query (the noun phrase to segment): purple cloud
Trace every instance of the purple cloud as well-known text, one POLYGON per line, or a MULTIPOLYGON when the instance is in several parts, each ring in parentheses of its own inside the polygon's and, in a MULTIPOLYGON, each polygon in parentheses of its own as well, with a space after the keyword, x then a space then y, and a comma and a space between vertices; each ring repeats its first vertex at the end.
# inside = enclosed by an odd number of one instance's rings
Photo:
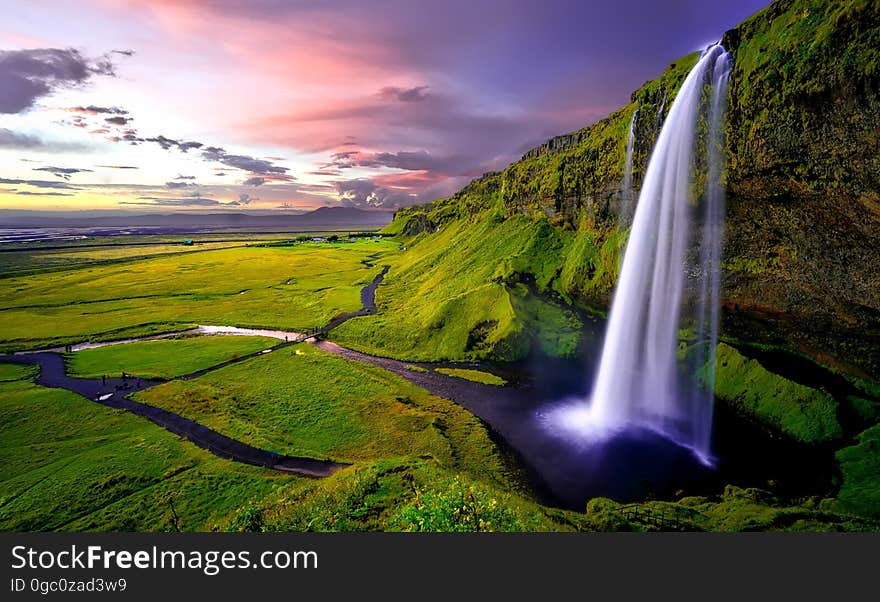
POLYGON ((65 180, 69 180, 72 175, 85 172, 90 172, 94 171, 90 169, 57 167, 51 166, 45 166, 47 167, 33 168, 34 171, 42 171, 50 173, 65 180))
POLYGON ((117 115, 127 115, 129 111, 116 107, 107 107, 93 105, 81 106, 71 107, 63 110, 70 112, 90 115, 106 114, 117 115))
POLYGON ((419 102, 424 100, 428 95, 424 92, 430 87, 422 85, 410 88, 402 88, 394 86, 387 86, 382 88, 379 92, 380 97, 387 100, 396 100, 402 102, 419 102))
POLYGON ((21 185, 23 184, 39 188, 59 189, 76 190, 80 189, 63 182, 40 180, 31 180, 7 178, 0 178, 0 184, 21 185))
POLYGON ((95 59, 84 57, 75 49, 42 48, 38 49, 0 51, 0 113, 12 114, 22 112, 32 108, 37 100, 48 95, 58 88, 71 87, 83 84, 96 75, 115 76, 113 63, 106 56, 95 59))
POLYGON ((132 119, 122 116, 114 116, 110 117, 104 119, 105 122, 112 125, 116 125, 123 126, 128 124, 132 119))

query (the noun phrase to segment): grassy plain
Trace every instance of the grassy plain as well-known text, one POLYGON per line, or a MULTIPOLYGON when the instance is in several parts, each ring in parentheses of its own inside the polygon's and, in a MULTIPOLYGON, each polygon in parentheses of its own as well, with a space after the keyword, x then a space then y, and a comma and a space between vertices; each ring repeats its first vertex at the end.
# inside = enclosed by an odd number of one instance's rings
POLYGON ((520 494, 482 423, 454 403, 438 398, 377 367, 356 365, 306 345, 300 354, 276 352, 238 364, 188 383, 171 382, 139 395, 156 404, 164 399, 175 409, 185 411, 221 431, 254 443, 273 443, 284 451, 331 455, 356 462, 326 479, 306 479, 219 459, 141 418, 95 404, 69 392, 34 385, 34 367, 0 364, 0 530, 441 530, 454 520, 461 530, 571 530, 577 514, 547 509, 520 494), (184 408, 173 399, 184 384, 184 408), (243 374, 233 369, 237 366, 249 366, 243 374), (204 399, 205 392, 223 397, 204 399))
POLYGON ((0 530, 209 530, 240 507, 284 487, 295 486, 300 479, 267 470, 222 460, 141 418, 98 405, 68 391, 37 386, 31 380, 34 368, 0 364, 0 477, 0 530))
POLYGON ((0 351, 180 330, 198 323, 295 330, 323 325, 339 313, 360 309, 360 288, 374 277, 379 268, 364 265, 368 258, 395 250, 393 242, 362 240, 353 243, 323 244, 302 243, 283 246, 237 248, 155 257, 96 266, 89 265, 43 274, 0 278, 0 351))
POLYGON ((164 255, 189 253, 243 246, 250 244, 245 241, 219 242, 205 243, 190 247, 177 243, 161 243, 146 245, 118 246, 102 245, 83 247, 72 247, 56 250, 34 250, 14 252, 0 252, 0 276, 5 277, 15 273, 54 270, 90 264, 99 264, 125 260, 134 260, 164 255))
POLYGON ((136 394, 136 399, 183 415, 222 433, 255 446, 281 453, 351 462, 376 460, 402 456, 430 456, 445 466, 455 466, 475 474, 498 475, 502 469, 494 446, 477 419, 457 404, 433 396, 402 378, 378 367, 345 359, 303 343, 225 367, 190 381, 173 381, 136 394))
POLYGON ((267 337, 235 336, 197 336, 136 342, 78 351, 66 355, 67 372, 73 376, 92 378, 99 378, 103 375, 117 375, 123 371, 138 377, 167 379, 192 373, 243 356, 263 350, 278 344, 279 340, 267 337))

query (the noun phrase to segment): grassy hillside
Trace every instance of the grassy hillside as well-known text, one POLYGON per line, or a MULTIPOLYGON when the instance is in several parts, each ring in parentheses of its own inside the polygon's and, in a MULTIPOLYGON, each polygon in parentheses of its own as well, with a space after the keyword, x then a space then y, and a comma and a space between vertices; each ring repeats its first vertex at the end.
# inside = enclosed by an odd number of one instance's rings
POLYGON ((580 321, 576 314, 551 297, 557 272, 564 264, 566 247, 572 234, 556 231, 547 220, 520 216, 504 219, 488 214, 474 221, 457 220, 449 223, 436 234, 423 233, 402 243, 406 250, 385 259, 392 267, 376 294, 379 315, 350 320, 330 335, 341 344, 375 354, 415 360, 475 359, 489 356, 500 359, 514 359, 525 356, 533 346, 548 354, 563 355, 574 352, 579 337, 580 321))

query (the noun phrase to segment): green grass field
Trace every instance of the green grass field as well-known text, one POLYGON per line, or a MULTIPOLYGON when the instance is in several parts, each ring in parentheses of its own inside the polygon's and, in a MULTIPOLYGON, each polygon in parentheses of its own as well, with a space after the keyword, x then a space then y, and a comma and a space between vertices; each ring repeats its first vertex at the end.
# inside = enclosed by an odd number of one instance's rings
POLYGON ((489 385, 500 386, 507 384, 507 381, 496 375, 483 371, 471 369, 451 368, 436 368, 435 371, 442 374, 489 385))
MULTIPOLYGON (((65 391, 34 385, 35 368, 0 363, 0 530, 398 530, 407 531, 656 530, 652 512, 677 517, 676 528, 704 530, 877 530, 876 426, 837 453, 841 489, 825 499, 781 500, 764 490, 728 487, 719 495, 640 503, 634 515, 613 500, 593 499, 582 513, 543 507, 528 493, 521 474, 478 419, 452 401, 441 399, 378 366, 351 361, 302 343, 224 367, 192 380, 169 382, 136 394, 137 399, 181 414, 233 438, 270 451, 353 463, 325 479, 306 479, 220 459, 144 419, 106 408, 65 391)), ((522 218, 468 239, 453 224, 441 249, 426 240, 391 241, 246 247, 146 257, 117 256, 106 262, 0 279, 0 345, 9 349, 177 330, 201 323, 299 330, 324 323, 340 312, 360 309, 360 290, 386 263, 393 266, 377 295, 380 314, 348 321, 332 336, 345 345, 379 354, 424 360, 486 356, 518 357, 535 345, 545 353, 564 354, 575 348, 579 319, 559 303, 537 296, 534 290, 563 295, 562 283, 588 277, 571 272, 572 253, 594 256, 590 282, 603 287, 614 252, 571 234, 558 238, 531 218, 522 218)), ((720 391, 783 434, 820 442, 837 437, 836 402, 818 391, 784 380, 722 346, 719 361, 720 391)), ((261 337, 181 337, 125 344, 67 354, 72 374, 94 377, 121 372, 167 378, 206 368, 278 343, 261 337)), ((412 366, 413 372, 431 370, 500 387, 505 380, 481 370, 412 366)), ((877 422, 872 400, 853 403, 863 421, 877 422)))
POLYGON ((136 377, 168 379, 192 373, 243 356, 260 351, 279 344, 279 340, 267 337, 235 336, 198 336, 137 342, 77 351, 66 355, 67 372, 73 376, 92 378, 99 378, 103 375, 115 376, 123 371, 136 377))
POLYGON ((366 240, 351 243, 238 248, 164 256, 97 266, 85 266, 47 273, 0 279, 0 351, 14 350, 179 330, 198 323, 292 330, 300 330, 323 325, 341 312, 360 309, 360 289, 378 273, 378 268, 362 264, 372 256, 386 254, 397 247, 391 242, 366 240))
POLYGON ((350 361, 306 344, 300 344, 222 368, 190 381, 173 381, 137 394, 136 400, 170 410, 197 421, 221 433, 252 445, 282 453, 351 462, 376 460, 402 456, 429 456, 446 466, 454 465, 477 474, 496 475, 502 469, 495 448, 477 419, 458 405, 431 395, 402 378, 376 366, 350 361))
POLYGON ((0 253, 0 276, 6 277, 17 272, 28 272, 40 270, 53 270, 81 266, 87 264, 107 263, 122 260, 134 260, 162 255, 179 254, 244 246, 249 243, 243 240, 239 241, 204 243, 189 247, 178 243, 159 243, 150 245, 112 246, 105 245, 80 248, 73 246, 69 248, 56 250, 37 250, 0 253))
MULTIPOLYGON (((305 345, 303 354, 283 357, 277 352, 238 365, 255 362, 245 381, 229 367, 210 385, 195 380, 188 401, 207 388, 226 397, 208 400, 215 408, 195 412, 201 420, 254 443, 271 440, 291 451, 325 451, 357 462, 326 479, 307 479, 223 460, 141 418, 95 404, 69 392, 34 385, 35 367, 0 363, 0 530, 375 530, 441 530, 462 516, 458 530, 572 530, 576 514, 546 509, 522 495, 480 421, 453 403, 437 398, 376 367, 355 365, 305 345), (301 382, 307 385, 297 398, 279 408, 273 408, 301 382), (288 443, 287 427, 294 428, 297 441, 288 443), (250 404, 261 416, 241 412, 250 404), (235 398, 243 388, 247 396, 235 398)), ((169 383, 140 395, 150 401, 159 401, 179 383, 169 383)))
POLYGON ((43 388, 32 383, 33 368, 0 364, 0 465, 0 529, 7 531, 20 530, 209 530, 239 508, 285 487, 297 486, 299 478, 223 460, 141 418, 100 406, 68 391, 43 388))

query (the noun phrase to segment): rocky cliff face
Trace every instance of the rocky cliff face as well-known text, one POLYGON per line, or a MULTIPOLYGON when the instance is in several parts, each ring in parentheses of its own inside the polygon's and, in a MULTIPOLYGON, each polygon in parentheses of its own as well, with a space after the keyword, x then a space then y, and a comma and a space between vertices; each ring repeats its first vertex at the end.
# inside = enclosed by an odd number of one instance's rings
MULTIPOLYGON (((787 345, 848 369, 880 380, 880 5, 873 1, 780 0, 725 34, 723 42, 733 56, 726 130, 728 202, 724 262, 724 336, 787 345)), ((581 305, 598 308, 606 305, 615 279, 604 272, 596 281, 596 265, 615 265, 616 247, 604 243, 618 238, 615 216, 624 166, 624 151, 631 114, 638 108, 633 174, 637 189, 658 131, 680 84, 698 57, 695 53, 673 63, 660 78, 647 83, 632 95, 631 103, 594 125, 548 141, 499 173, 480 177, 453 197, 399 212, 391 231, 424 237, 452 220, 506 219, 524 215, 552 224, 569 247, 587 238, 594 252, 581 256, 592 265, 573 266, 579 259, 574 248, 558 252, 557 276, 547 287, 581 305)))

